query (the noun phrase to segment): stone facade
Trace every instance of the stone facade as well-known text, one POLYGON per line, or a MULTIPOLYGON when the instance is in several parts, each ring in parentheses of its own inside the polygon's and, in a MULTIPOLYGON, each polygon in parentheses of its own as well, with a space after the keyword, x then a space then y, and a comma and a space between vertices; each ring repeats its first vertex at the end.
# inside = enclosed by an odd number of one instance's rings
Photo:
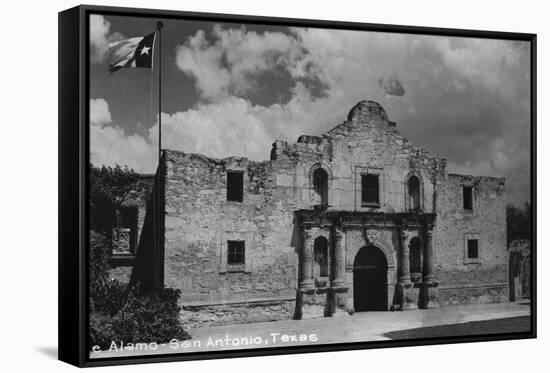
POLYGON ((192 324, 250 322, 254 319, 227 316, 227 310, 283 305, 285 311, 268 313, 276 319, 282 316, 298 318, 332 316, 366 310, 404 310, 467 302, 495 302, 508 297, 504 179, 448 174, 446 160, 432 156, 424 149, 414 146, 401 136, 380 105, 371 101, 362 101, 351 110, 346 121, 321 136, 300 136, 295 144, 275 140, 269 161, 257 162, 237 157, 219 159, 167 150, 163 154, 164 235, 163 270, 164 286, 181 289, 185 319, 192 324), (228 200, 230 173, 242 182, 242 200, 228 200))

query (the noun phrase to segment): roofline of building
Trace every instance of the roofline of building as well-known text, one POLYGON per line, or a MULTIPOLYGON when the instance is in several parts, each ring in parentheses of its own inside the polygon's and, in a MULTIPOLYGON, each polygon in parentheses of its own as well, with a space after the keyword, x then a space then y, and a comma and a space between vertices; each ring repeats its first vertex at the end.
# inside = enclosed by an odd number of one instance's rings
POLYGON ((461 174, 457 173, 448 173, 448 176, 451 177, 463 177, 467 178, 482 179, 480 178, 487 179, 498 180, 503 182, 507 181, 505 177, 494 176, 478 175, 461 174))
POLYGON ((272 162, 268 159, 264 160, 253 160, 247 157, 243 156, 236 156, 236 155, 219 158, 210 156, 200 153, 187 153, 179 150, 169 149, 161 149, 164 151, 180 154, 184 156, 194 156, 207 159, 208 160, 216 162, 224 162, 236 160, 241 160, 250 162, 257 163, 272 162))

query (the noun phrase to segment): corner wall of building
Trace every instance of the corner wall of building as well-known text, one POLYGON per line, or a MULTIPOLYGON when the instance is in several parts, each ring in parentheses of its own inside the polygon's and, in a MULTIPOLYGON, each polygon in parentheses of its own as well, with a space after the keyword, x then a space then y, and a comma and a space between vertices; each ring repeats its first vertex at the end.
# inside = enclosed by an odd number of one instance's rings
POLYGON ((447 178, 438 181, 437 205, 437 216, 434 231, 434 245, 436 257, 436 275, 439 282, 439 301, 441 305, 451 305, 463 303, 483 303, 504 301, 508 299, 508 257, 506 239, 506 203, 504 185, 505 180, 501 178, 479 177, 449 174, 447 178), (463 200, 463 186, 472 186, 474 192, 473 211, 464 210, 463 200), (467 258, 467 239, 477 239, 479 254, 477 259, 467 258))
POLYGON ((243 158, 212 159, 204 156, 173 151, 166 151, 165 212, 165 286, 180 289, 182 293, 181 301, 189 313, 186 317, 193 318, 192 314, 197 307, 214 309, 218 305, 228 305, 245 306, 256 302, 265 304, 293 301, 295 297, 298 257, 297 251, 298 245, 294 230, 294 212, 296 205, 293 188, 275 188, 275 175, 270 162, 253 162, 243 158), (245 240, 245 266, 242 271, 232 272, 227 263, 227 240, 245 240), (227 171, 243 171, 244 183, 243 202, 227 201, 227 171))

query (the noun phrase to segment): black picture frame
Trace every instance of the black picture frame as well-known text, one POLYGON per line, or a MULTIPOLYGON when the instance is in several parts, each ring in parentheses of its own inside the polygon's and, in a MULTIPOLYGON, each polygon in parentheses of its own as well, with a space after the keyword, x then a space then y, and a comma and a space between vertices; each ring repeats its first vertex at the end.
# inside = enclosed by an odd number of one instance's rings
POLYGON ((536 173, 537 73, 537 35, 535 34, 376 24, 222 14, 82 5, 59 13, 59 165, 59 321, 59 359, 70 364, 83 367, 241 357, 380 348, 536 338, 537 315, 536 280, 536 246, 537 177, 536 173), (87 292, 88 209, 89 127, 89 32, 88 17, 91 13, 96 14, 166 19, 176 19, 263 24, 268 25, 291 26, 414 34, 514 40, 530 42, 531 48, 531 125, 531 186, 532 220, 531 237, 532 246, 531 265, 531 331, 527 332, 455 337, 446 337, 304 346, 268 348, 227 351, 142 356, 118 358, 89 359, 87 348, 87 327, 89 311, 87 292))

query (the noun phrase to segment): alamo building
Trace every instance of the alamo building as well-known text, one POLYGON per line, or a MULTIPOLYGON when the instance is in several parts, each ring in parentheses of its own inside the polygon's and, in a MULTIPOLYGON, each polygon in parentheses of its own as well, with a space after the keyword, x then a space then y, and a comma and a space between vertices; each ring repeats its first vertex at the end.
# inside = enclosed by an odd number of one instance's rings
MULTIPOLYGON (((385 110, 375 101, 362 101, 353 107, 345 121, 320 136, 301 135, 295 143, 274 141, 268 161, 252 161, 242 157, 213 158, 164 149, 157 175, 148 178, 150 199, 142 198, 133 211, 127 207, 130 222, 125 232, 133 238, 129 246, 135 260, 121 260, 112 275, 131 274, 132 280, 151 286, 181 289, 182 320, 190 325, 214 325, 295 318, 330 317, 365 311, 393 311, 471 303, 488 303, 508 300, 508 258, 506 234, 505 179, 495 177, 478 177, 448 173, 446 159, 432 156, 427 150, 414 146, 399 134, 396 123, 389 120, 385 110)), ((244 134, 243 141, 253 141, 244 134)))

